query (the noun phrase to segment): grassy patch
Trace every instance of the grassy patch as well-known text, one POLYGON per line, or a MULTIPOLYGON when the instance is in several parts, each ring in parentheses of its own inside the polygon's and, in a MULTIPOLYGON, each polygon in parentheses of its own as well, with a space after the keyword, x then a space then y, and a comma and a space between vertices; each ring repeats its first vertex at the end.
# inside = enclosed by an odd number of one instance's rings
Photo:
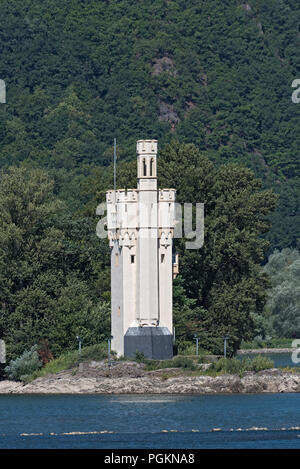
MULTIPOLYGON (((212 362, 211 367, 207 370, 202 370, 197 367, 205 361, 205 357, 196 355, 188 356, 178 355, 169 360, 154 360, 146 359, 142 354, 138 354, 134 361, 145 364, 145 370, 150 371, 163 370, 169 368, 178 368, 185 376, 210 376, 215 377, 226 373, 235 374, 242 376, 245 371, 252 371, 257 372, 266 369, 275 367, 273 361, 266 357, 262 356, 257 356, 253 358, 246 358, 242 359, 232 358, 220 358, 219 360, 212 362)), ((80 362, 94 360, 102 360, 107 358, 107 342, 83 348, 80 355, 78 350, 66 352, 59 357, 51 361, 41 369, 26 378, 26 383, 30 382, 35 379, 50 374, 54 374, 66 370, 73 370, 75 375, 75 368, 77 368, 80 362)), ((174 375, 166 371, 162 375, 162 379, 167 379, 174 375)), ((300 370, 289 368, 284 368, 285 371, 296 372, 300 372, 300 370)))
POLYGON ((285 367, 281 366, 283 367, 279 367, 280 370, 285 372, 292 373, 300 373, 300 367, 291 367, 289 366, 285 367))
POLYGON ((52 360, 41 369, 37 371, 27 378, 25 382, 29 382, 37 378, 44 376, 48 374, 54 374, 62 371, 71 369, 78 365, 81 362, 91 360, 102 360, 107 358, 107 342, 82 348, 80 355, 78 350, 74 351, 70 351, 65 353, 61 355, 56 359, 52 360))
POLYGON ((177 356, 172 359, 168 360, 151 360, 145 359, 144 362, 146 366, 146 371, 153 371, 166 368, 179 368, 191 370, 195 370, 196 369, 196 365, 194 361, 190 358, 185 357, 181 356, 177 356))
MULTIPOLYGON (((196 343, 194 342, 189 342, 185 341, 187 342, 183 342, 178 345, 178 355, 191 356, 196 356, 196 343)), ((198 349, 198 356, 211 354, 212 353, 208 351, 199 346, 198 349)))

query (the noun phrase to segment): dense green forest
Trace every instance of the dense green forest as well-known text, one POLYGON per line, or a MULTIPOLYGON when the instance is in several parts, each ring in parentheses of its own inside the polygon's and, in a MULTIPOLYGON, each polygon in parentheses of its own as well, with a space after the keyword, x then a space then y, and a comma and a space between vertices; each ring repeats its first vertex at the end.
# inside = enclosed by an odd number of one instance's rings
MULTIPOLYGON (((233 263, 230 278, 225 276, 229 260, 221 257, 225 246, 220 243, 218 254, 210 255, 210 242, 197 257, 181 251, 182 273, 175 286, 175 314, 182 340, 187 339, 197 325, 199 334, 204 329, 206 340, 213 328, 211 318, 219 318, 220 335, 224 333, 221 318, 226 304, 229 310, 239 309, 233 299, 240 300, 240 319, 247 330, 239 336, 237 326, 231 324, 234 349, 251 329, 249 310, 262 314, 267 279, 258 281, 258 268, 274 250, 299 248, 300 230, 300 105, 291 101, 293 80, 300 77, 300 6, 298 0, 224 0, 146 0, 138 3, 131 0, 10 0, 1 2, 0 35, 0 78, 6 81, 8 103, 0 105, 0 167, 3 171, 1 187, 2 225, 0 231, 0 277, 2 310, 0 328, 10 344, 11 357, 23 352, 24 344, 33 345, 26 337, 47 337, 58 354, 64 347, 73 347, 72 338, 79 330, 87 343, 92 343, 109 330, 109 247, 95 236, 96 218, 95 209, 112 183, 112 144, 115 136, 118 144, 118 185, 135 184, 135 141, 144 138, 154 138, 159 140, 160 184, 173 181, 182 202, 206 202, 209 212, 217 215, 219 235, 231 246, 240 245, 241 235, 247 232, 245 246, 235 260, 242 270, 239 285, 233 263), (221 193, 238 193, 241 180, 245 187, 244 209, 251 215, 235 238, 227 239, 226 220, 221 219, 221 193), (168 161, 174 157, 179 168, 181 155, 185 155, 180 174, 173 174, 168 161), (184 307, 189 320, 180 325, 180 309, 184 307), (188 184, 196 173, 199 177, 189 191, 188 184), (217 278, 218 262, 225 267, 217 278), (270 226, 261 221, 262 214, 270 220, 270 226), (257 215, 250 230, 252 211, 257 215), (16 184, 17 190, 9 192, 10 184, 16 184), (278 195, 277 206, 273 196, 270 190, 278 195), (258 192, 265 195, 264 203, 259 198, 258 192), (190 272, 200 273, 188 280, 190 272), (49 316, 53 322, 49 332, 49 316), (22 209, 27 213, 22 221, 22 209), (14 211, 16 220, 10 218, 14 211)), ((236 227, 237 221, 229 217, 227 225, 236 227)), ((224 203, 223 209, 236 210, 236 206, 224 203)))

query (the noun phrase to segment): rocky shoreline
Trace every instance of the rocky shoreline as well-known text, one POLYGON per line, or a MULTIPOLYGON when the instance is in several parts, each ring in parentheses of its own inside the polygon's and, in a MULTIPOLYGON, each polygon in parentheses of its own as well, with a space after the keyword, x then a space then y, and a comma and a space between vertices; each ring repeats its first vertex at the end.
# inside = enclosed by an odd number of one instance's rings
POLYGON ((265 370, 257 373, 247 372, 242 376, 226 374, 213 377, 205 375, 189 375, 178 369, 173 368, 154 371, 145 371, 143 364, 132 362, 116 362, 111 368, 104 362, 95 362, 81 363, 77 369, 68 370, 38 378, 28 384, 6 380, 0 382, 0 394, 140 394, 192 394, 269 393, 293 393, 300 392, 300 373, 293 373, 277 369, 265 370))

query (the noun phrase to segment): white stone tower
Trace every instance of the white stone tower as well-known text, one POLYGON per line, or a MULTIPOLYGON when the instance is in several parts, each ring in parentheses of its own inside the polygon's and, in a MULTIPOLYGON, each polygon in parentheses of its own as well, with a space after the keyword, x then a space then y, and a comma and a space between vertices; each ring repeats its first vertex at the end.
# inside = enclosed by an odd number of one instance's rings
POLYGON ((106 197, 107 205, 108 235, 111 248, 111 298, 112 348, 119 355, 134 356, 136 351, 143 352, 146 357, 160 359, 171 358, 173 353, 172 300, 172 242, 175 219, 175 189, 157 189, 157 140, 138 140, 137 145, 137 189, 108 191, 106 197))

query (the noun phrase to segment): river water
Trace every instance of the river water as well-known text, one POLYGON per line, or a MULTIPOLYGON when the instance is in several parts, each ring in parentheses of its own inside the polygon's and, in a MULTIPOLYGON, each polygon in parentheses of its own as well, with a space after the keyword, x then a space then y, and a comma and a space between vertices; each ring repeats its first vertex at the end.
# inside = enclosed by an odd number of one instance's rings
POLYGON ((117 396, 99 395, 0 395, 0 448, 20 448, 41 449, 52 448, 117 449, 220 448, 300 448, 300 430, 291 427, 300 427, 300 394, 237 394, 233 395, 121 395, 117 396), (265 428, 253 431, 252 427, 265 428))
MULTIPOLYGON (((258 355, 262 357, 268 358, 273 361, 274 365, 274 367, 278 368, 279 367, 300 367, 300 360, 299 363, 297 358, 296 356, 297 361, 293 361, 293 358, 292 353, 264 353, 262 354, 241 354, 237 355, 238 360, 239 359, 248 358, 252 359, 258 355)), ((300 358, 300 353, 298 355, 300 358)))

